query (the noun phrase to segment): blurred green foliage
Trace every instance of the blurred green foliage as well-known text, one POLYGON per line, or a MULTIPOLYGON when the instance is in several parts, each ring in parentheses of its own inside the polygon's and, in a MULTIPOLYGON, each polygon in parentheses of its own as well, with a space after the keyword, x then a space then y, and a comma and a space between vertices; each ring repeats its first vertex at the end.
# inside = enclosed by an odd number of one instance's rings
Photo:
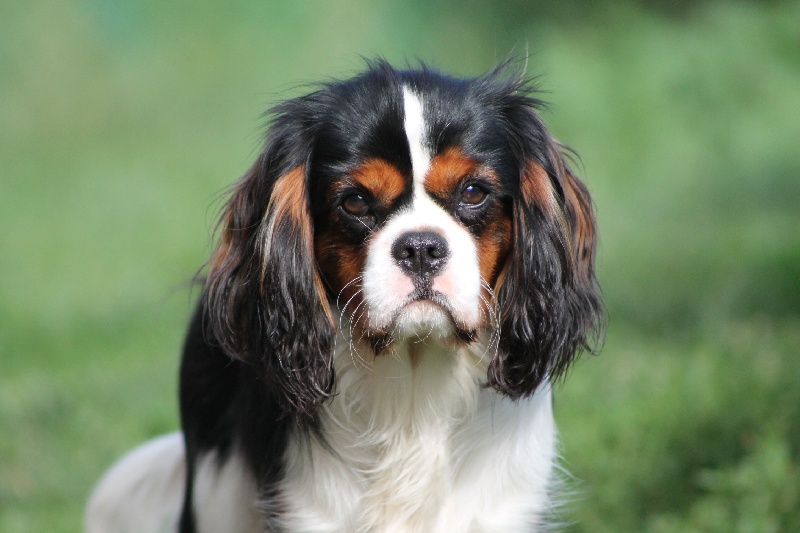
POLYGON ((131 1, 3 0, 0 6, 0 280, 0 531, 80 531, 82 506, 91 485, 114 458, 138 442, 176 427, 175 372, 183 328, 194 296, 186 282, 207 257, 220 192, 248 166, 259 140, 260 113, 271 103, 306 90, 302 83, 356 73, 365 57, 380 55, 399 65, 419 59, 460 75, 480 74, 512 53, 527 60, 529 73, 539 77, 551 107, 544 117, 558 137, 582 156, 582 175, 594 195, 601 229, 600 274, 611 318, 604 354, 581 362, 557 393, 557 412, 574 496, 561 513, 569 531, 800 531, 800 108, 800 4, 793 1, 495 1, 413 0, 403 3, 241 0, 224 3, 131 1))

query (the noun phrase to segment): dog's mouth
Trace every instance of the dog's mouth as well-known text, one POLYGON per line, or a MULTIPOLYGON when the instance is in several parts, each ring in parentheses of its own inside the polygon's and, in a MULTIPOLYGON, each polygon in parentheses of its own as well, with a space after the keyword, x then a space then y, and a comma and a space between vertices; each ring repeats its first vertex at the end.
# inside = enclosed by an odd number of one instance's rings
POLYGON ((447 298, 439 292, 428 289, 417 289, 399 305, 386 326, 367 334, 375 353, 379 354, 398 341, 424 342, 428 341, 453 342, 467 344, 475 341, 477 333, 475 328, 467 325, 459 318, 460 314, 455 310, 447 298))

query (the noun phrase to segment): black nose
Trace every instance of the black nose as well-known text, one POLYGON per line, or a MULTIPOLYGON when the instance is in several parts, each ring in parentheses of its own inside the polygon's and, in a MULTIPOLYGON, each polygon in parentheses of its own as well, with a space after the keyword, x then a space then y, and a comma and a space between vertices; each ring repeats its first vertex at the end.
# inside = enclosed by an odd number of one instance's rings
POLYGON ((392 255, 399 266, 409 273, 418 277, 428 277, 436 273, 445 263, 449 255, 449 249, 446 241, 440 234, 430 231, 408 232, 401 235, 394 243, 392 247, 392 255))

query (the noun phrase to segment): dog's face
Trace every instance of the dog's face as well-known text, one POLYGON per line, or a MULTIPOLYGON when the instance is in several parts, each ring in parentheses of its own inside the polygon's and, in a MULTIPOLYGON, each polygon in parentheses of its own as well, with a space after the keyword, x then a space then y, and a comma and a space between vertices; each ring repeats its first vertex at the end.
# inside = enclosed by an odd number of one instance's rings
MULTIPOLYGON (((405 87, 395 96, 399 101, 371 123, 381 126, 394 125, 393 137, 398 139, 390 158, 371 147, 342 143, 335 160, 353 161, 350 167, 338 168, 319 184, 320 195, 311 203, 318 208, 315 219, 315 253, 322 276, 342 311, 360 334, 370 340, 376 353, 409 337, 472 342, 479 328, 494 317, 492 289, 511 246, 512 190, 480 153, 467 153, 461 143, 452 137, 437 147, 431 141, 446 135, 462 138, 465 130, 476 128, 474 124, 435 124, 426 113, 425 96, 405 87)), ((364 139, 376 139, 378 131, 367 132, 364 139)))
POLYGON ((588 193, 568 169, 560 146, 550 138, 534 109, 536 104, 519 81, 502 81, 497 73, 474 80, 457 80, 429 71, 400 72, 380 63, 358 77, 277 106, 264 153, 236 187, 223 215, 220 245, 211 260, 205 303, 212 334, 231 356, 249 361, 260 368, 286 410, 311 414, 329 393, 333 382, 332 354, 335 331, 346 324, 350 335, 368 340, 375 358, 396 344, 419 337, 450 346, 479 342, 494 344, 486 382, 513 398, 531 394, 544 379, 560 374, 601 323, 601 304, 594 277, 595 224, 588 193))

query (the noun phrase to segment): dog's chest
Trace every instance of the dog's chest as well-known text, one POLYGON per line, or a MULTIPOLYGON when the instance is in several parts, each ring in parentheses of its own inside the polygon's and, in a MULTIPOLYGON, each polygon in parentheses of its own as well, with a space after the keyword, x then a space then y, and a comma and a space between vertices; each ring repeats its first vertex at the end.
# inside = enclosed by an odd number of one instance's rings
MULTIPOLYGON (((555 435, 548 389, 520 403, 503 400, 493 392, 484 390, 476 395, 470 412, 401 421, 370 432, 354 431, 337 418, 342 412, 334 413, 323 421, 324 444, 312 436, 298 434, 293 437, 286 455, 286 475, 280 486, 281 502, 280 524, 288 531, 414 532, 419 531, 530 531, 546 510, 555 453, 555 435)), ((365 419, 364 424, 375 424, 374 420, 365 419)))

